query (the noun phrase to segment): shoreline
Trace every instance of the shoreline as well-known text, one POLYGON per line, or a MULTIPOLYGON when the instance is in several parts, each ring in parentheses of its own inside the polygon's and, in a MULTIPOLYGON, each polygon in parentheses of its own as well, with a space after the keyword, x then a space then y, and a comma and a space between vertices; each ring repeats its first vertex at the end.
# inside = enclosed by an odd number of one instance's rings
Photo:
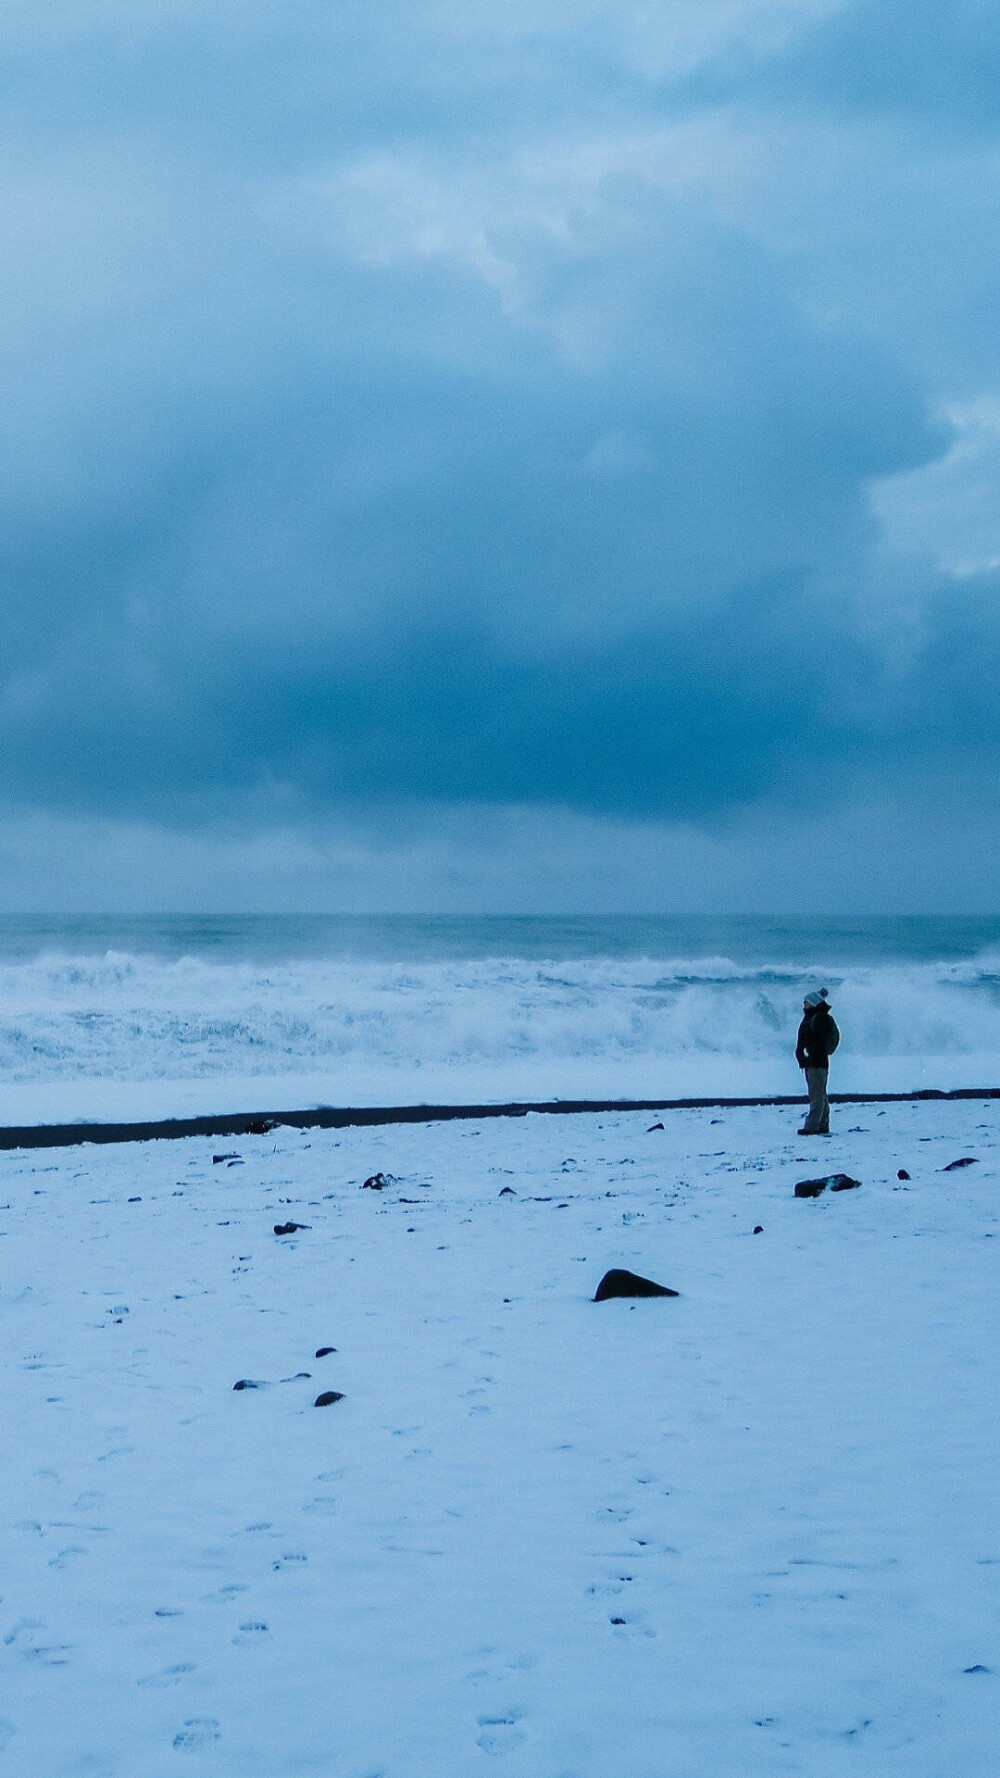
MULTIPOLYGON (((787 1107, 809 1104, 806 1094, 788 1095, 626 1100, 569 1100, 517 1101, 480 1104, 429 1104, 337 1108, 324 1106, 298 1110, 224 1114, 136 1121, 106 1122, 74 1122, 0 1127, 0 1151, 114 1144, 206 1136, 262 1136, 280 1128, 335 1129, 449 1121, 524 1117, 530 1114, 568 1115, 748 1108, 787 1107)), ((858 1093, 830 1093, 830 1104, 851 1105, 1000 1099, 1000 1086, 948 1089, 925 1088, 906 1092, 858 1093)))

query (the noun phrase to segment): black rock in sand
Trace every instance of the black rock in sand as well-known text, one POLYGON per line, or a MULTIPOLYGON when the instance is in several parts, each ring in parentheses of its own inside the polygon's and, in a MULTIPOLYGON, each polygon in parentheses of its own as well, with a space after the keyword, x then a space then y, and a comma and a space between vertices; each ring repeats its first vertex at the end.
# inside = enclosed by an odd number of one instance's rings
POLYGON ((614 1298, 653 1297, 676 1297, 681 1293, 624 1269, 614 1268, 605 1273, 598 1286, 593 1301, 598 1302, 614 1298))

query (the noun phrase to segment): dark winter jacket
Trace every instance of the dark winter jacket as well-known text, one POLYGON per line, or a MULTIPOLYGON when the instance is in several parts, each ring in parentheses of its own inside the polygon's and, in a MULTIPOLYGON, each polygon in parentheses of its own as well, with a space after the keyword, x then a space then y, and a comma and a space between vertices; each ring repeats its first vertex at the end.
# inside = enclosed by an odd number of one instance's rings
POLYGON ((827 1004, 823 1004, 804 1015, 799 1028, 796 1049, 796 1060, 801 1068, 828 1068, 830 1057, 840 1042, 839 1030, 827 1004))

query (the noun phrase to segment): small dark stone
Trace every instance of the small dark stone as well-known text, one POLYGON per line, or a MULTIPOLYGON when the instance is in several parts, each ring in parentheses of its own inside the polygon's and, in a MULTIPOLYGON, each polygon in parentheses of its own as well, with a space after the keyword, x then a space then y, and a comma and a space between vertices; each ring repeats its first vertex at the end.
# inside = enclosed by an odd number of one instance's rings
POLYGON ((621 1626, 626 1624, 626 1621, 623 1617, 615 1616, 610 1619, 611 1625, 621 1626))
POLYGON ((334 1404, 340 1400, 344 1399, 343 1393, 333 1390, 329 1390, 320 1393, 315 1400, 314 1406, 319 1407, 323 1407, 334 1404))
POLYGON ((970 1165, 978 1164, 975 1157, 962 1157, 945 1166, 942 1170, 948 1172, 964 1168, 970 1165))
POLYGON ((260 1381, 251 1379, 239 1379, 233 1386, 234 1391, 254 1390, 263 1386, 260 1381))
POLYGON ((665 1126, 662 1122, 657 1122, 648 1128, 646 1133, 651 1133, 658 1130, 664 1130, 665 1126))
POLYGON ((141 1202, 142 1200, 140 1196, 132 1196, 134 1197, 129 1197, 127 1201, 130 1203, 141 1202))
POLYGON ((392 1175, 379 1172, 367 1177, 363 1182, 362 1189, 380 1191, 384 1189, 395 1181, 392 1175))
POLYGON ((505 1186, 500 1190, 499 1196, 510 1195, 517 1195, 513 1188, 505 1186))
POLYGON ((910 1180, 911 1177, 909 1173, 906 1169, 900 1168, 897 1172, 897 1179, 902 1180, 910 1180))
POLYGON ((827 1182, 825 1178, 823 1179, 807 1180, 796 1183, 794 1190, 794 1196, 798 1199, 809 1199, 818 1197, 826 1188, 827 1182))
POLYGON ((852 1189, 859 1189, 861 1182, 853 1177, 842 1174, 830 1175, 828 1181, 831 1191, 840 1192, 852 1189))
POLYGON ((219 1164, 240 1158, 236 1153, 225 1153, 223 1154, 213 1154, 212 1159, 212 1164, 219 1164))
POLYGON ((983 1664, 977 1663, 964 1669, 963 1672, 969 1674, 990 1673, 993 1669, 983 1664))
POLYGON ((299 1231, 304 1229, 308 1229, 312 1226, 300 1224, 294 1221, 274 1225, 274 1234, 278 1236, 285 1236, 299 1231))
POLYGON ((331 1346, 324 1346, 317 1349, 314 1356, 318 1359, 326 1356, 335 1353, 337 1349, 331 1346))
POLYGON ((764 1232, 763 1225, 755 1225, 752 1232, 756 1235, 764 1232))
POLYGON ((593 1301, 598 1302, 614 1298, 649 1297, 676 1297, 681 1293, 624 1269, 614 1268, 605 1273, 598 1286, 593 1301))

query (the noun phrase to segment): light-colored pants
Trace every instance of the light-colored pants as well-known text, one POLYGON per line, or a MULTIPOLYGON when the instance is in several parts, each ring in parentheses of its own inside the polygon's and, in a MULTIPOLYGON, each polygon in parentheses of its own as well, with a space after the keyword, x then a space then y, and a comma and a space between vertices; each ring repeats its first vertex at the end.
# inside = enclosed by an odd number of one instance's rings
POLYGON ((828 1068, 807 1068, 804 1070, 809 1099, 809 1111, 803 1127, 809 1133, 829 1133, 829 1122, 830 1110, 827 1092, 828 1078, 828 1068))

